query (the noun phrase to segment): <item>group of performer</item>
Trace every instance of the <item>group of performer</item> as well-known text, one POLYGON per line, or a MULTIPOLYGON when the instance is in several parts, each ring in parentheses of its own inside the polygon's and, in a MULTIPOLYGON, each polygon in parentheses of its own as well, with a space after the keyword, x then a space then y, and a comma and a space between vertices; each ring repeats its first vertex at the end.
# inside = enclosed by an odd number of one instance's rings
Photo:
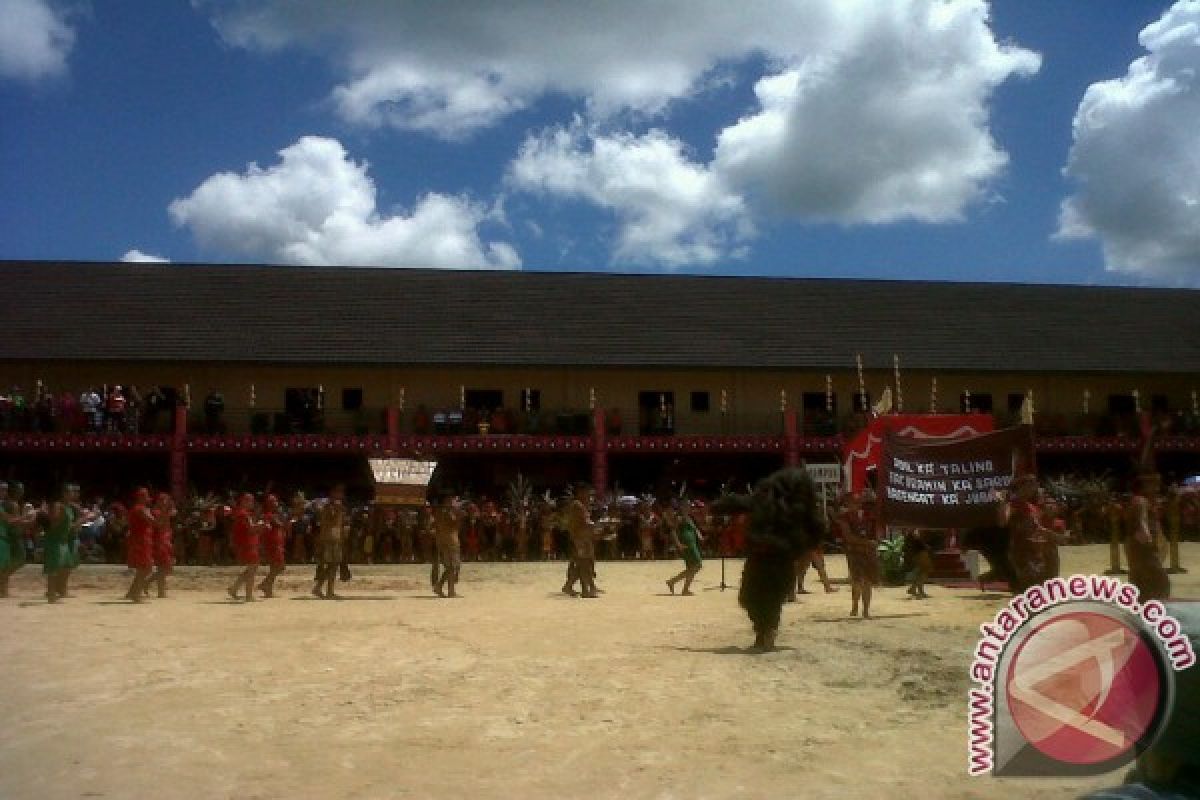
MULTIPOLYGON (((774 648, 783 604, 802 592, 806 571, 814 566, 827 592, 836 591, 824 569, 822 550, 832 536, 846 552, 850 591, 850 616, 870 619, 873 590, 883 579, 879 550, 883 532, 872 493, 847 494, 828 516, 822 509, 813 483, 803 470, 787 469, 772 474, 746 495, 726 494, 710 505, 700 502, 670 504, 661 514, 647 502, 638 511, 648 529, 666 526, 671 548, 683 561, 683 570, 664 581, 671 595, 689 596, 702 565, 706 522, 720 514, 744 531, 747 554, 738 597, 754 627, 756 649, 774 648)), ((232 601, 254 601, 256 589, 265 599, 274 596, 276 579, 286 568, 287 541, 301 528, 312 527, 315 567, 312 594, 321 599, 337 599, 336 582, 347 577, 351 519, 343 486, 335 486, 314 513, 300 496, 285 510, 275 494, 240 494, 229 515, 232 550, 241 569, 227 591, 232 601), (268 568, 262 582, 256 582, 262 564, 268 568)), ((1005 580, 1016 593, 1059 575, 1058 543, 1062 533, 1046 523, 1035 475, 1020 475, 1001 499, 996 527, 964 534, 962 545, 979 547, 991 568, 979 576, 981 590, 990 580, 1005 580)), ((144 603, 151 589, 164 598, 174 563, 173 530, 178 512, 169 494, 138 488, 126 517, 126 562, 134 574, 125 597, 133 603, 144 603)), ((1130 579, 1143 599, 1166 598, 1171 588, 1162 561, 1164 535, 1159 505, 1160 478, 1145 472, 1129 505, 1124 544, 1130 579)), ((596 544, 616 538, 618 522, 605 507, 596 505, 592 486, 579 483, 557 513, 555 520, 567 530, 570 547, 562 593, 596 599, 596 544)), ((470 510, 466 502, 445 491, 420 515, 424 554, 431 565, 430 588, 439 597, 457 598, 463 560, 462 535, 470 510)), ((70 483, 47 509, 42 547, 47 600, 53 604, 70 595, 69 578, 78 564, 78 536, 95 512, 81 509, 78 486, 70 483)), ((0 483, 0 594, 7 595, 9 577, 25 563, 24 537, 18 533, 32 523, 21 485, 0 483)), ((908 595, 923 600, 932 564, 931 545, 918 530, 903 532, 908 595)))

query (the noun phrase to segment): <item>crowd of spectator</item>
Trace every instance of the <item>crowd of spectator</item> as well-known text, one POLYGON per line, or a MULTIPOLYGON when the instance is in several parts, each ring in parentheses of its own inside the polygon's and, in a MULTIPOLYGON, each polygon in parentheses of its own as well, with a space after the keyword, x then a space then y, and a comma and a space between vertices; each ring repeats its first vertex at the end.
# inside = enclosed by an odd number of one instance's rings
POLYGON ((100 387, 90 386, 77 393, 72 391, 53 392, 46 384, 39 382, 28 396, 20 386, 12 386, 8 392, 0 395, 0 430, 29 432, 102 433, 157 433, 169 430, 173 423, 169 415, 178 396, 174 388, 154 386, 142 393, 135 385, 107 385, 100 387))

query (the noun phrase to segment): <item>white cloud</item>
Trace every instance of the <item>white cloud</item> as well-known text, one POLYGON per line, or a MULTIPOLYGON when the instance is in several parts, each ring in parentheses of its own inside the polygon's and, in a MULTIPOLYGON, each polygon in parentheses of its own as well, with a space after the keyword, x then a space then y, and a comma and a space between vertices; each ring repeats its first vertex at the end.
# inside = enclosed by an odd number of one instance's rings
POLYGON ((998 45, 987 25, 986 6, 979 2, 930 3, 868 3, 842 30, 837 43, 757 82, 755 90, 761 109, 720 132, 713 168, 734 185, 742 187, 770 212, 839 223, 882 223, 905 219, 938 222, 960 219, 968 205, 979 197, 1008 160, 989 134, 986 101, 994 88, 1013 74, 1031 74, 1039 68, 1039 56, 1026 50, 998 45))
POLYGON ((994 89, 1014 75, 1032 75, 1041 65, 1038 54, 996 40, 989 26, 987 0, 660 0, 610 0, 600 3, 551 3, 523 0, 414 4, 377 0, 335 5, 319 0, 198 0, 230 44, 264 50, 301 48, 330 56, 342 77, 329 96, 336 113, 351 123, 425 132, 448 139, 462 138, 554 94, 583 102, 587 128, 552 129, 527 140, 510 169, 510 179, 521 188, 579 198, 615 213, 620 224, 614 259, 664 264, 705 263, 737 253, 750 228, 747 207, 757 214, 845 224, 876 224, 904 220, 939 222, 960 220, 1007 165, 1007 155, 990 135, 988 102, 994 89), (690 157, 679 133, 668 129, 671 102, 691 98, 734 79, 756 80, 756 107, 723 121, 711 163, 690 157), (631 119, 655 125, 648 134, 620 133, 631 119))
POLYGON ((707 265, 729 255, 753 232, 742 199, 725 188, 718 177, 702 166, 688 160, 681 142, 656 129, 640 137, 625 132, 611 135, 588 134, 578 120, 571 128, 554 130, 526 140, 510 168, 509 182, 517 188, 583 199, 616 214, 620 222, 615 249, 615 261, 679 267, 688 264, 707 265))
POLYGON ((429 193, 421 197, 409 214, 383 214, 376 208, 376 191, 365 164, 352 161, 337 140, 308 136, 280 151, 280 163, 264 168, 252 163, 241 174, 222 172, 208 178, 189 195, 172 201, 168 211, 176 224, 189 228, 201 245, 228 254, 274 262, 316 265, 342 265, 512 269, 520 266, 520 259, 513 247, 506 242, 482 242, 477 229, 488 212, 463 197, 429 193))
POLYGON ((1138 40, 1149 53, 1131 63, 1125 77, 1092 84, 1085 93, 1074 118, 1074 142, 1064 172, 1078 188, 1062 205, 1057 236, 1064 238, 1099 238, 1108 269, 1182 282, 1200 283, 1200 124, 1200 2, 1189 0, 1177 3, 1141 32, 1138 40))
POLYGON ((0 77, 31 81, 65 74, 67 58, 74 44, 75 32, 67 22, 66 13, 46 0, 0 0, 0 65, 0 77))
POLYGON ((123 262, 138 263, 169 263, 170 259, 164 257, 146 253, 136 249, 130 249, 119 259, 123 262))
POLYGON ((655 112, 672 99, 687 95, 717 62, 767 49, 774 51, 789 41, 815 41, 820 32, 804 28, 820 16, 764 0, 732 4, 724 0, 608 0, 596 3, 547 3, 542 0, 519 0, 440 3, 398 3, 391 0, 358 0, 348 5, 321 0, 198 0, 198 6, 209 9, 223 38, 236 45, 266 50, 297 46, 332 55, 346 78, 331 95, 340 114, 349 121, 425 131, 452 138, 488 125, 553 91, 584 98, 597 113, 626 109, 655 112))

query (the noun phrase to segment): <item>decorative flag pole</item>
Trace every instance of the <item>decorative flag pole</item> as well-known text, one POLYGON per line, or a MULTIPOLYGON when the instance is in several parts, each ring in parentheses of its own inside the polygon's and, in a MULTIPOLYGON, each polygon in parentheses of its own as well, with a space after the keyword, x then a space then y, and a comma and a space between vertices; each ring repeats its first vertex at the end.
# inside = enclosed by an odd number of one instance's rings
MULTIPOLYGON (((720 413, 723 414, 727 413, 728 408, 727 399, 727 390, 723 387, 720 392, 720 413)), ((1193 401, 1195 398, 1195 394, 1193 391, 1193 401)))
POLYGON ((255 385, 250 383, 249 400, 249 408, 253 411, 256 407, 256 394, 255 385))
POLYGON ((1140 394, 1139 390, 1135 388, 1132 392, 1132 396, 1134 401, 1135 413, 1139 414, 1141 413, 1140 398, 1140 394))
POLYGON ((972 412, 971 401, 971 393, 969 389, 965 389, 963 394, 964 408, 964 413, 970 414, 972 412))
POLYGON ((465 385, 460 384, 460 411, 465 411, 465 385))
POLYGON ((1193 389, 1191 392, 1192 412, 1194 416, 1200 416, 1200 398, 1199 400, 1197 390, 1193 389))
POLYGON ((900 364, 898 355, 894 353, 894 378, 896 389, 896 409, 898 413, 903 413, 903 397, 901 385, 900 370, 900 364))
POLYGON ((184 390, 184 404, 187 408, 191 406, 190 383, 185 383, 184 390))
POLYGON ((782 389, 780 391, 780 412, 786 412, 787 408, 787 395, 786 390, 782 389))
MULTIPOLYGON (((596 395, 594 387, 589 387, 589 410, 595 411, 596 406, 596 395)), ((664 409, 665 411, 665 396, 661 395, 664 409)))
POLYGON ((524 404, 525 408, 524 409, 527 414, 531 412, 532 400, 532 391, 530 387, 525 387, 525 393, 524 404))
POLYGON ((826 388, 825 405, 827 414, 833 412, 833 399, 832 377, 828 373, 825 377, 826 388))
POLYGON ((930 413, 937 413, 937 379, 935 375, 931 380, 930 407, 930 413))
POLYGON ((318 410, 323 411, 325 406, 325 392, 323 384, 319 384, 318 390, 317 405, 318 410))
POLYGON ((404 386, 401 386, 398 391, 397 406, 398 411, 403 412, 405 406, 406 394, 406 390, 404 386))
POLYGON ((856 354, 855 358, 858 381, 859 393, 859 401, 860 409, 865 412, 868 411, 867 393, 866 393, 862 359, 861 354, 856 354))
POLYGON ((1085 417, 1090 413, 1090 390, 1086 388, 1083 391, 1082 412, 1085 417))

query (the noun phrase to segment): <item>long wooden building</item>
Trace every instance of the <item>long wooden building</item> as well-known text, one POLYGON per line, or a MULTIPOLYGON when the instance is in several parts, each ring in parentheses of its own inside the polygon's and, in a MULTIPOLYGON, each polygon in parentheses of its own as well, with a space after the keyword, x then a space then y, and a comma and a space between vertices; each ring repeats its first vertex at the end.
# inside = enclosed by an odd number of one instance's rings
POLYGON ((1073 286, 571 273, 11 261, 0 263, 0 455, 6 474, 100 480, 121 473, 182 489, 282 475, 296 482, 364 476, 363 455, 387 453, 436 456, 457 482, 487 487, 503 484, 519 471, 547 484, 589 478, 634 491, 685 479, 700 483, 749 480, 784 462, 831 460, 887 388, 899 411, 991 413, 1006 424, 1032 393, 1043 468, 1125 471, 1142 438, 1139 412, 1151 413, 1163 429, 1153 445, 1164 472, 1200 472, 1200 291, 1073 286), (103 423, 99 434, 79 415, 62 414, 61 396, 135 385, 143 407, 129 422, 103 423))

